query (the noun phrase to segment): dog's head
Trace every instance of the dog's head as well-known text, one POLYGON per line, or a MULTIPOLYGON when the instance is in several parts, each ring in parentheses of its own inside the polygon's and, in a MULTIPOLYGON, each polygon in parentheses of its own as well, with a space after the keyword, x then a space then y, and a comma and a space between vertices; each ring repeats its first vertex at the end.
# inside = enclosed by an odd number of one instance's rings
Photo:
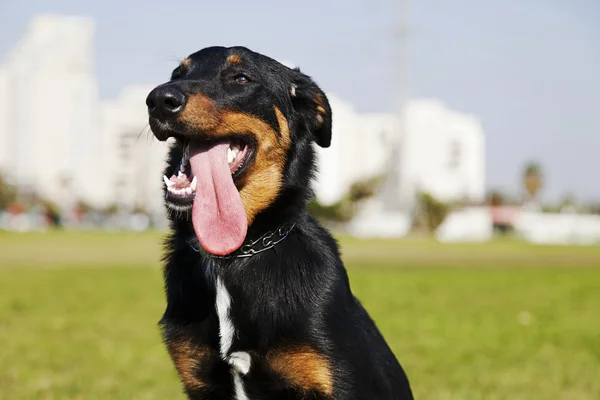
POLYGON ((241 246, 246 236, 248 228, 260 214, 272 207, 285 191, 307 192, 313 163, 312 141, 323 147, 329 147, 331 139, 331 109, 326 96, 312 80, 297 69, 291 69, 272 59, 243 47, 210 47, 193 54, 182 62, 173 72, 170 81, 155 88, 147 97, 150 126, 155 136, 162 141, 173 137, 177 141, 171 150, 168 170, 165 176, 167 207, 177 212, 170 216, 192 222, 195 233, 205 250, 216 255, 230 254, 241 246))

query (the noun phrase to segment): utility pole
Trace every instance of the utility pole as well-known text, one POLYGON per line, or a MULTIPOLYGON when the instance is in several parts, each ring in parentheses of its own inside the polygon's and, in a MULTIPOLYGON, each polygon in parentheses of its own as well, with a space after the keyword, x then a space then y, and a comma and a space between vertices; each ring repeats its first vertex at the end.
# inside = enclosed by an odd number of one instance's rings
POLYGON ((395 17, 394 36, 396 76, 395 89, 396 111, 397 126, 396 131, 390 141, 390 150, 388 162, 387 174, 378 196, 382 202, 384 211, 393 212, 406 211, 411 199, 407 197, 406 183, 401 177, 404 172, 402 167, 406 160, 402 153, 402 144, 406 137, 405 107, 407 98, 406 77, 406 47, 408 11, 408 0, 396 0, 394 9, 395 17))

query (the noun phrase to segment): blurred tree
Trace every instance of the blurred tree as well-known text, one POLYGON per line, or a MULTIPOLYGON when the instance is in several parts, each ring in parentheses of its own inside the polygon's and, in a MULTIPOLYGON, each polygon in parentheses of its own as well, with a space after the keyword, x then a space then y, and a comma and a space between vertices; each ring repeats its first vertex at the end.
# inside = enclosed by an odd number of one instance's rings
POLYGON ((352 184, 349 189, 347 196, 352 203, 356 203, 367 199, 372 197, 383 182, 385 176, 381 175, 382 176, 377 176, 358 181, 352 184))
POLYGON ((138 203, 134 206, 134 207, 132 211, 133 213, 138 214, 150 215, 150 214, 147 207, 145 205, 138 203))
POLYGON ((116 215, 120 210, 120 208, 118 204, 114 203, 112 204, 111 204, 104 209, 104 212, 109 215, 116 215))
POLYGON ((342 222, 348 222, 356 215, 361 203, 373 196, 383 181, 384 176, 374 176, 353 183, 349 188, 347 193, 336 203, 329 205, 322 205, 315 199, 311 200, 308 205, 308 209, 311 215, 318 219, 323 221, 342 222))
POLYGON ((40 202, 48 219, 52 227, 62 227, 62 217, 60 207, 56 203, 46 200, 41 200, 40 202))
POLYGON ((529 200, 532 200, 537 202, 539 193, 542 187, 542 177, 543 179, 541 168, 539 164, 534 162, 529 162, 525 167, 523 175, 523 184, 529 200))
POLYGON ((75 210, 76 208, 78 212, 85 214, 89 213, 93 211, 94 211, 94 207, 85 201, 81 200, 78 200, 75 205, 75 210))
POLYGON ((450 207, 445 203, 438 200, 428 193, 419 193, 418 198, 418 209, 415 222, 420 226, 425 227, 429 233, 433 233, 442 223, 450 211, 450 207))
POLYGON ((0 170, 0 209, 6 209, 16 200, 17 194, 15 188, 11 185, 8 182, 5 175, 0 170))
POLYGON ((592 204, 588 205, 588 209, 590 213, 597 215, 600 215, 600 203, 594 203, 596 204, 592 204))
POLYGON ((316 199, 312 199, 308 204, 308 210, 311 215, 320 221, 343 222, 348 222, 352 218, 352 214, 347 206, 347 202, 343 199, 331 205, 324 205, 318 202, 316 199))

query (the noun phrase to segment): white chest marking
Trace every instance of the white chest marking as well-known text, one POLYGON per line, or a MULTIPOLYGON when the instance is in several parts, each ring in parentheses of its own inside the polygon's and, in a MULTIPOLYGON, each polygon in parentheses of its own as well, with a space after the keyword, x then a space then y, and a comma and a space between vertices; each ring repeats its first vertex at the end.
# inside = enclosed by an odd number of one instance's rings
POLYGON ((235 393, 235 399, 238 400, 249 400, 245 392, 245 391, 240 373, 236 372, 233 372, 234 385, 235 393))
POLYGON ((216 306, 219 322, 220 344, 220 349, 221 357, 225 360, 227 360, 227 356, 232 343, 235 332, 235 330, 230 314, 231 298, 220 278, 216 278, 216 306))
POLYGON ((235 328, 230 314, 231 298, 221 279, 217 277, 216 282, 216 308, 219 321, 220 347, 220 352, 222 359, 228 362, 232 367, 231 372, 233 376, 235 395, 236 400, 249 400, 247 396, 243 385, 242 376, 249 372, 251 364, 251 356, 246 352, 235 352, 228 356, 235 334, 235 328))
POLYGON ((249 372, 251 364, 251 357, 249 353, 245 352, 233 352, 230 356, 228 361, 235 371, 245 375, 249 372))

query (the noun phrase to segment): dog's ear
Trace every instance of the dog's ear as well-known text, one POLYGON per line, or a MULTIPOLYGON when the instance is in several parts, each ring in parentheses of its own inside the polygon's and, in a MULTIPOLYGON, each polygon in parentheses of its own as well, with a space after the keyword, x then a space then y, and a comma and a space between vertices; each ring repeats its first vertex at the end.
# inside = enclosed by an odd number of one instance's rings
POLYGON ((289 93, 294 109, 299 113, 308 132, 312 134, 315 141, 318 145, 324 148, 329 147, 331 143, 332 129, 332 114, 330 105, 326 96, 323 92, 311 78, 301 73, 299 69, 294 69, 295 75, 289 88, 289 93))

